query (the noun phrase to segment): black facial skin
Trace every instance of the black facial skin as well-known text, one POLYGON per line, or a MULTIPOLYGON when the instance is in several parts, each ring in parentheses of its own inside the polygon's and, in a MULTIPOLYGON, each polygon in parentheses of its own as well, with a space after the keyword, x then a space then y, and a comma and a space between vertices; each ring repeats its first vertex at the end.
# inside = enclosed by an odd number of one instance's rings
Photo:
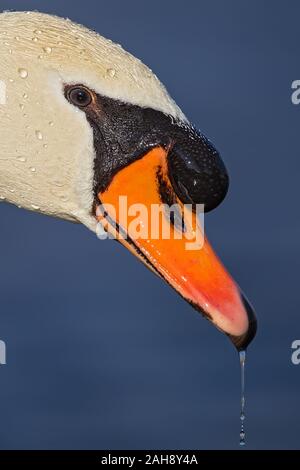
POLYGON ((65 85, 65 96, 70 102, 84 111, 94 133, 94 143, 96 150, 95 173, 95 196, 104 191, 109 185, 113 177, 118 171, 146 154, 150 149, 160 146, 168 150, 168 175, 175 193, 183 203, 196 204, 204 204, 205 213, 212 210, 222 202, 228 190, 229 178, 225 167, 217 151, 208 139, 186 124, 175 122, 173 118, 159 111, 130 104, 99 95, 81 85, 65 85))

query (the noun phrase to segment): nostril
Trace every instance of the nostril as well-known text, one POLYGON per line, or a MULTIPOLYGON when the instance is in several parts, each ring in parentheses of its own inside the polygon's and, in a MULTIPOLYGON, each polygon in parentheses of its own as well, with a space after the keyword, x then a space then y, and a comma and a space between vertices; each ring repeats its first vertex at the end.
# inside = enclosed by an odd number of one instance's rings
POLYGON ((170 151, 168 157, 168 165, 170 181, 178 197, 183 203, 190 204, 204 204, 204 208, 205 212, 211 211, 221 203, 227 194, 229 183, 229 178, 225 167, 217 151, 211 143, 204 137, 196 134, 177 141, 170 151))

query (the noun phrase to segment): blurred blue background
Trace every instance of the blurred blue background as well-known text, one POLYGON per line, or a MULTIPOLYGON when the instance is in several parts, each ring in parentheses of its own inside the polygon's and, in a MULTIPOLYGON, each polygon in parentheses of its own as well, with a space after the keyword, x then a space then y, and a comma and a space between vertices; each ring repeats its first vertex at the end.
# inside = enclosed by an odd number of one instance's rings
MULTIPOLYGON (((1 449, 80 448, 116 449, 165 448, 238 449, 240 380, 238 357, 230 342, 115 241, 100 241, 83 227, 41 216, 1 204, 0 338, 7 342, 7 366, 0 366, 0 445, 1 449)), ((299 257, 300 226, 298 204, 300 168, 299 133, 300 107, 291 104, 291 82, 299 78, 300 2, 219 0, 146 2, 113 0, 107 1, 0 1, 1 9, 38 10, 69 17, 120 43, 154 70, 193 123, 211 138, 223 156, 231 175, 230 193, 220 208, 206 217, 206 230, 213 245, 256 308, 259 320, 258 336, 249 349, 246 374, 247 414, 247 448, 298 448, 300 427, 300 368, 291 364, 291 342, 300 337, 299 257)))

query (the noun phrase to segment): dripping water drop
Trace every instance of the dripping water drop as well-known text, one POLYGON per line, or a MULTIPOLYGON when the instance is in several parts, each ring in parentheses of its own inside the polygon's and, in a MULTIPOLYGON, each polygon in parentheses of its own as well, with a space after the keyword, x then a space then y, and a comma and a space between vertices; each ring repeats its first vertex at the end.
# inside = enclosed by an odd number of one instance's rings
POLYGON ((241 400, 240 421, 240 446, 245 446, 246 442, 245 439, 245 431, 244 427, 245 415, 245 370, 246 352, 245 350, 241 350, 240 352, 239 350, 240 367, 241 373, 241 400))

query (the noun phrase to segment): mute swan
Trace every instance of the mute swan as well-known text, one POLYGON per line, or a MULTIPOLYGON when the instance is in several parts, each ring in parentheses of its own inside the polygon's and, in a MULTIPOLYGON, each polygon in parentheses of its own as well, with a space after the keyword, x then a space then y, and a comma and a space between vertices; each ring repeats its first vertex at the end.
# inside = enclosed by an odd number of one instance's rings
MULTIPOLYGON (((99 210, 100 204, 119 205, 119 195, 126 195, 130 204, 141 201, 147 207, 156 203, 203 203, 206 211, 215 208, 226 195, 228 184, 227 171, 216 149, 202 134, 196 131, 151 70, 118 45, 83 27, 68 20, 36 12, 5 12, 0 15, 0 199, 37 212, 83 224, 95 232, 99 220, 111 232, 123 231, 128 237, 120 241, 224 333, 228 335, 238 350, 246 348, 256 333, 256 320, 253 310, 219 260, 206 239, 201 250, 193 251, 185 250, 183 240, 135 239, 122 224, 120 218, 99 210)), ((174 219, 169 222, 175 232, 174 219)))

